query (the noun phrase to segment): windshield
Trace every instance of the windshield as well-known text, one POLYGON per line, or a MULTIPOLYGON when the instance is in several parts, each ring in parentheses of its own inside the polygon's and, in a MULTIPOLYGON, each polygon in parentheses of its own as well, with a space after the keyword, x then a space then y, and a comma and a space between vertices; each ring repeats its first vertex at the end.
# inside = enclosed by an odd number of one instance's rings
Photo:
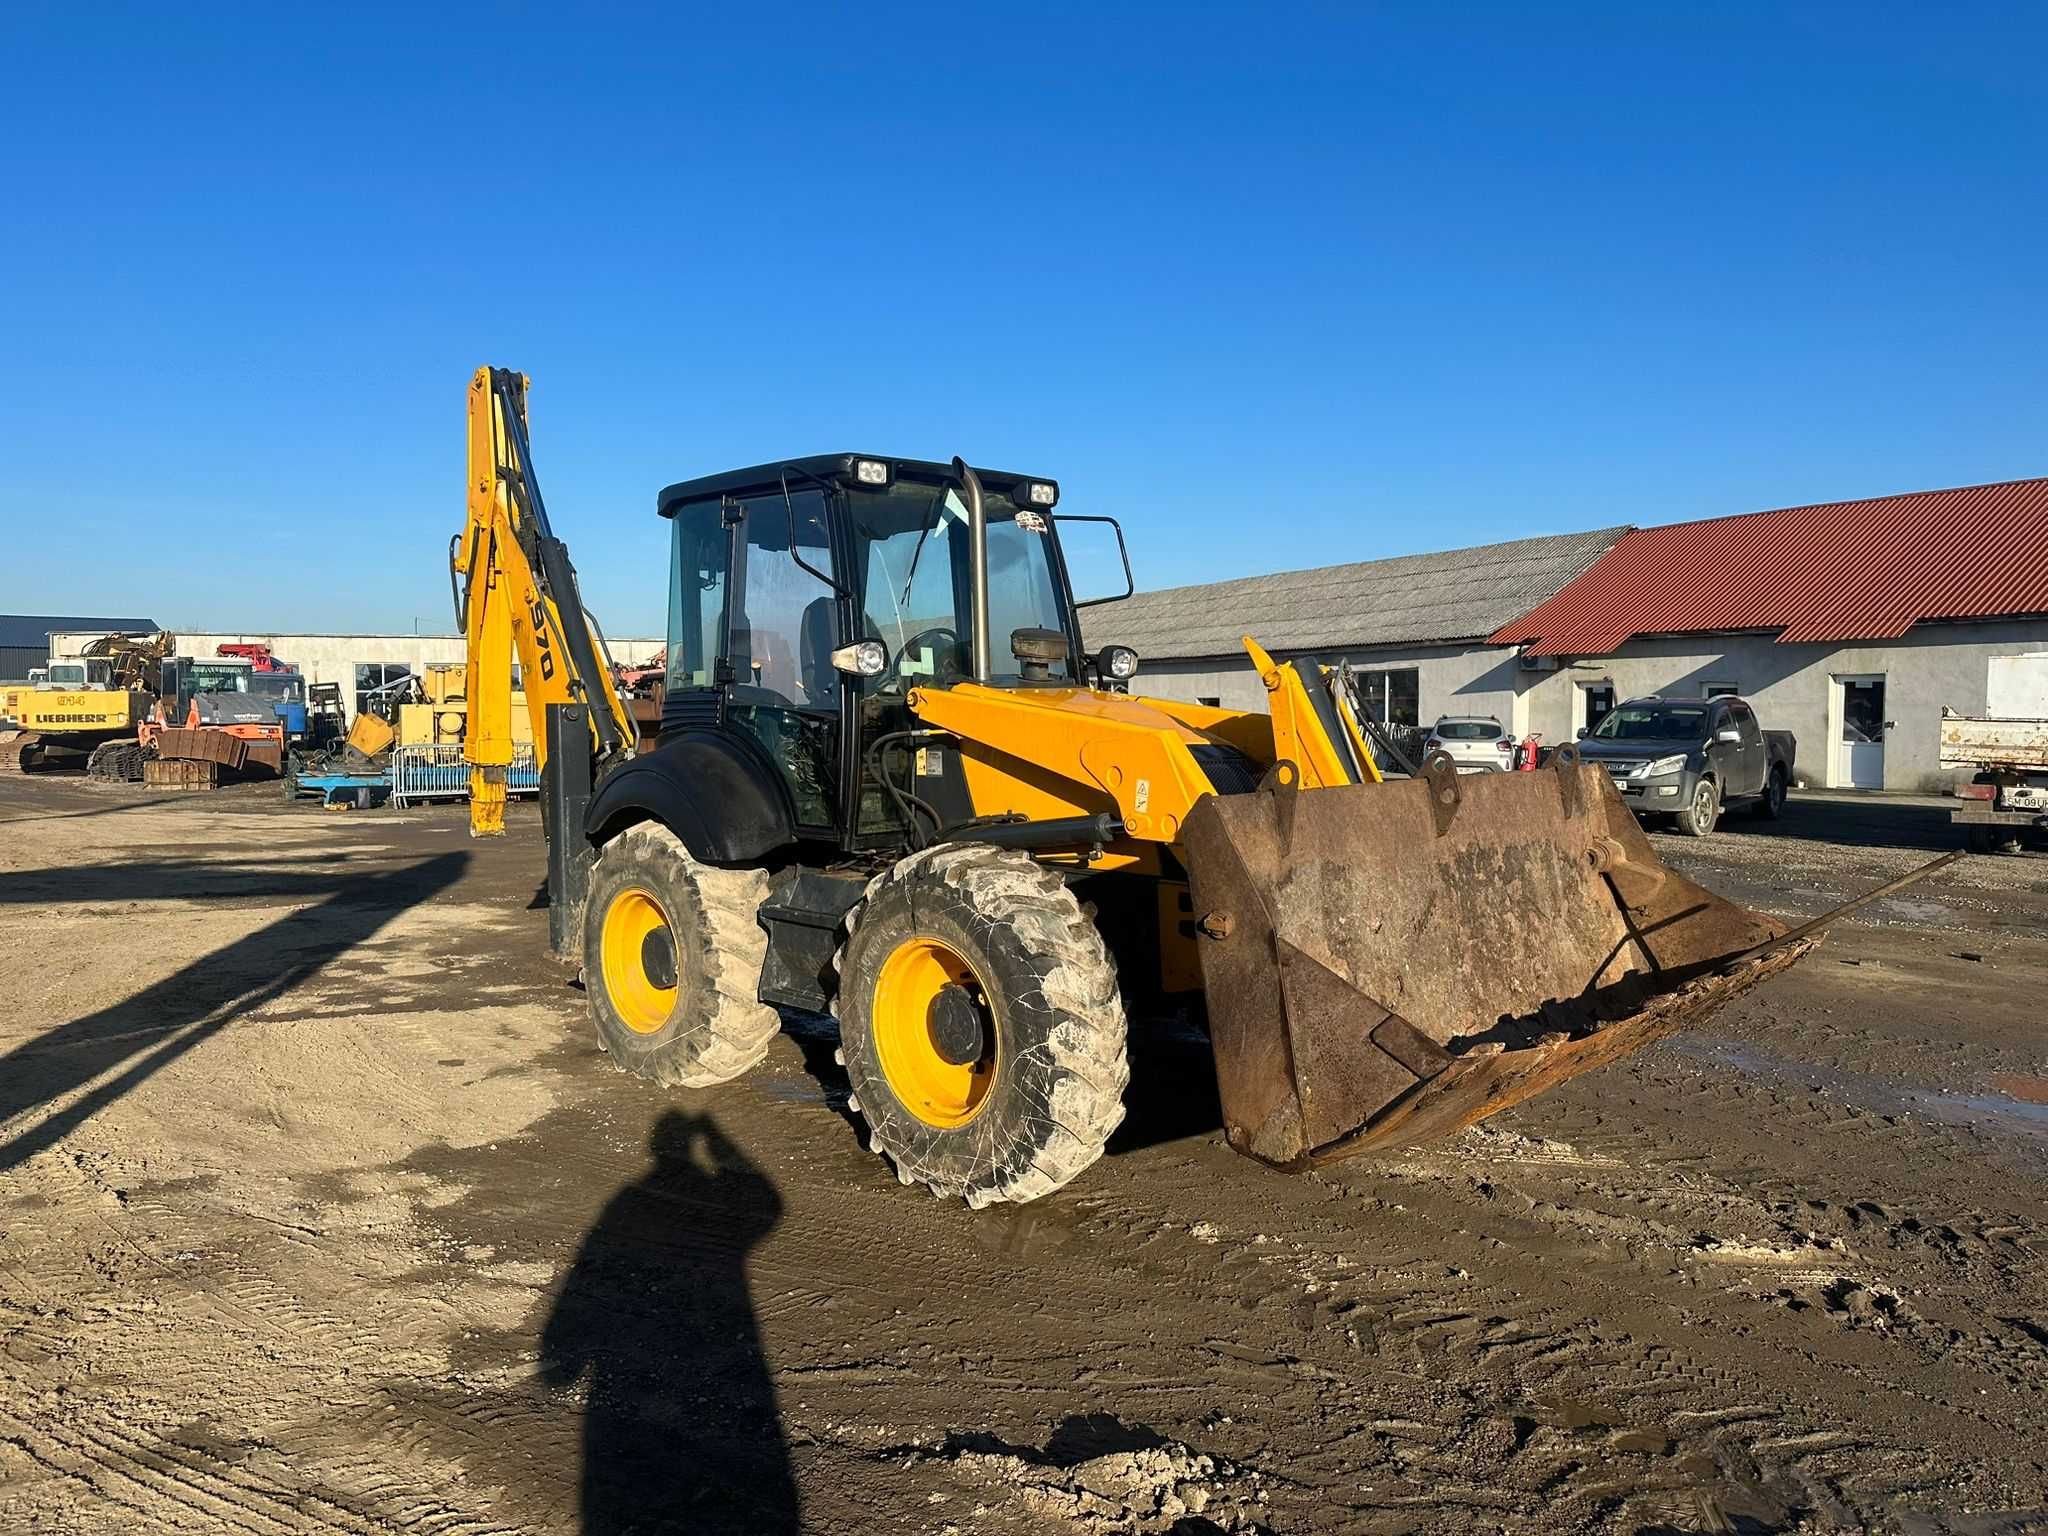
MULTIPOLYGON (((864 686, 897 689, 922 676, 956 680, 970 671, 970 545, 965 498, 956 487, 904 480, 882 490, 856 492, 849 497, 859 567, 854 585, 861 598, 865 637, 883 640, 892 666, 864 686)), ((1011 637, 1019 629, 1042 628, 1067 633, 1051 559, 1049 521, 1039 512, 1023 514, 1005 494, 985 489, 983 499, 987 528, 991 669, 995 683, 1016 682, 1022 669, 1012 652, 1011 637)), ((1075 675, 1071 657, 1051 664, 1051 676, 1070 681, 1075 675)))
POLYGON ((1488 741, 1499 739, 1503 730, 1497 723, 1488 722, 1449 720, 1438 721, 1433 731, 1439 740, 1488 741))
POLYGON ((249 692, 265 697, 290 702, 303 702, 304 697, 302 677, 295 673, 252 673, 249 692))
POLYGON ((188 683, 191 693, 222 693, 250 691, 250 670, 246 664, 236 664, 195 661, 190 664, 188 683))
POLYGON ((1590 734, 1595 738, 1606 740, 1697 740, 1704 734, 1706 707, 1663 704, 1628 703, 1611 710, 1590 734))

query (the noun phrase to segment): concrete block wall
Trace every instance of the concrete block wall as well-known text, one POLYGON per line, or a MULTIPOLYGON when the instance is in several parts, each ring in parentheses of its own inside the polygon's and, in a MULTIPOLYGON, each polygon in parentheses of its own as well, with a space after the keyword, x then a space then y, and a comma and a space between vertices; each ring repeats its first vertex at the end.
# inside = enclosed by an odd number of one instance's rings
MULTIPOLYGON (((1342 655, 1359 669, 1412 667, 1417 670, 1419 722, 1425 727, 1444 715, 1495 716, 1513 735, 1527 735, 1527 689, 1540 674, 1526 674, 1510 649, 1476 644, 1348 651, 1342 655)), ((1144 659, 1132 689, 1186 702, 1214 696, 1224 708, 1264 711, 1267 694, 1247 658, 1241 657, 1153 661, 1144 659)), ((1324 660, 1338 659, 1332 652, 1324 660)))

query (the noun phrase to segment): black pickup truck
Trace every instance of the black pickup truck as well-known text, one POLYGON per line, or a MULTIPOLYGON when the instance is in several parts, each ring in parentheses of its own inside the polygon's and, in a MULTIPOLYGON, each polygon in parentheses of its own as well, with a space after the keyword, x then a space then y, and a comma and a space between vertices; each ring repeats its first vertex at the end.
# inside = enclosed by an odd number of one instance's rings
POLYGON ((1725 804, 1748 801, 1763 818, 1776 819, 1781 813, 1793 778, 1796 742, 1790 731, 1760 729, 1750 704, 1736 696, 1690 699, 1647 696, 1620 703, 1593 727, 1578 734, 1581 758, 1605 766, 1627 804, 1641 816, 1671 815, 1679 831, 1701 837, 1712 831, 1725 804))

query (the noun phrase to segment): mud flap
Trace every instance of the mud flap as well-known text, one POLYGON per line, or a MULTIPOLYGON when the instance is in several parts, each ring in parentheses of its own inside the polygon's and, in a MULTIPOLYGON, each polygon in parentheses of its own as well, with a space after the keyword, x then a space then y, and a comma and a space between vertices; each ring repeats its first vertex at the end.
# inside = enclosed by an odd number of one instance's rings
POLYGON ((1226 1133, 1237 1149, 1284 1168, 1439 1138, 1676 1031, 1798 958, 1819 941, 1706 891, 1663 864, 1603 771, 1563 749, 1551 771, 1460 776, 1439 758, 1417 779, 1299 791, 1282 763, 1255 792, 1199 800, 1183 830, 1226 1133))

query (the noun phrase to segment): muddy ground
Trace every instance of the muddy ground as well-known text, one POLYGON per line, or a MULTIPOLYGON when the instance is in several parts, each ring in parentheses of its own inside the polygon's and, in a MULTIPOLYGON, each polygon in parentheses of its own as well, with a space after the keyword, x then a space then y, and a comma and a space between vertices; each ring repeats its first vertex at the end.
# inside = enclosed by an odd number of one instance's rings
MULTIPOLYGON (((2048 1528, 2048 1037, 2048 859, 1973 859, 1847 924, 1805 965, 1713 1022, 1422 1155, 1288 1179, 1227 1151, 1199 1039, 1143 1033, 1127 1122, 1104 1162, 1053 1199, 979 1214, 900 1188, 849 1120, 828 1034, 796 1022, 754 1076, 721 1090, 663 1094, 614 1072, 590 1046, 580 995, 545 955, 541 840, 529 807, 503 842, 473 845, 458 811, 325 815, 250 789, 166 800, 137 788, 16 780, 0 787, 0 1531, 97 1533, 875 1531, 983 1533, 1896 1530, 1996 1534, 2048 1528)), ((1775 829, 1737 820, 1703 845, 1659 836, 1665 856, 1736 898, 1801 917, 1954 843, 1939 805, 1806 798, 1775 829)))

